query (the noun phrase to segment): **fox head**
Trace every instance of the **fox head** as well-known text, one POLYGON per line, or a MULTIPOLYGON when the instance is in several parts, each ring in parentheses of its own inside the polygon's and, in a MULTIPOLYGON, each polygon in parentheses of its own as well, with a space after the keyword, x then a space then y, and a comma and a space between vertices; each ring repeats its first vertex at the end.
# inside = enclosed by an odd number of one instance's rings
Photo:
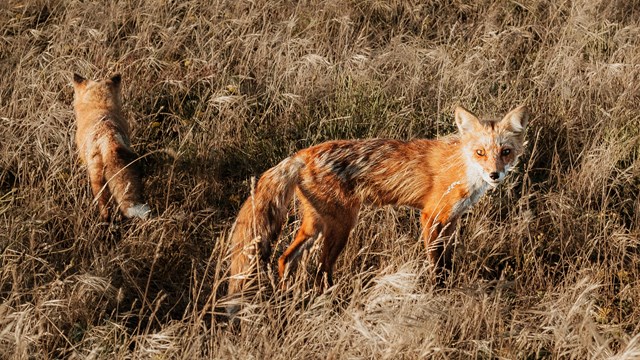
POLYGON ((524 140, 524 133, 529 116, 526 106, 521 106, 512 110, 501 120, 480 120, 472 113, 461 107, 457 107, 455 111, 455 120, 459 130, 463 154, 469 176, 475 178, 479 175, 490 187, 495 187, 504 180, 507 173, 512 169, 523 150, 524 140))
POLYGON ((76 108, 85 104, 90 104, 93 106, 99 106, 119 108, 121 107, 121 99, 120 92, 121 76, 120 74, 116 74, 107 79, 96 81, 86 79, 80 75, 74 73, 73 77, 74 97, 74 105, 76 108))

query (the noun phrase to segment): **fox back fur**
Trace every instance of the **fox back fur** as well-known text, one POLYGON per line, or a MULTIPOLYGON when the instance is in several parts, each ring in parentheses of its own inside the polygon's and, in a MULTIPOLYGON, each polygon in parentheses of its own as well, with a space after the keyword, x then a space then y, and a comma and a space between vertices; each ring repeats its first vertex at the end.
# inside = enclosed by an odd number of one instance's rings
POLYGON ((435 268, 437 281, 441 282, 451 267, 451 251, 447 241, 459 216, 477 202, 487 189, 496 187, 514 165, 523 150, 524 132, 528 119, 527 109, 523 106, 511 110, 502 120, 482 121, 461 106, 455 109, 455 119, 460 134, 437 140, 420 139, 409 141, 382 139, 343 141, 331 141, 301 150, 264 173, 259 180, 253 193, 242 206, 230 236, 231 256, 229 295, 243 290, 252 267, 251 260, 259 255, 263 262, 269 259, 272 247, 286 219, 290 202, 294 193, 299 201, 302 215, 301 226, 292 243, 278 259, 278 272, 282 280, 288 266, 294 266, 300 255, 322 234, 323 241, 320 252, 317 282, 331 284, 334 263, 345 246, 362 204, 410 206, 421 210, 422 235, 428 256, 435 268))
POLYGON ((121 76, 117 74, 108 79, 97 81, 88 80, 75 73, 73 77, 74 97, 74 110, 77 122, 77 129, 75 138, 80 158, 87 168, 90 183, 93 194, 99 206, 100 216, 103 221, 109 221, 108 199, 113 196, 121 211, 128 218, 135 217, 145 219, 149 217, 150 211, 149 206, 144 202, 142 181, 140 167, 136 161, 137 156, 131 149, 128 124, 122 113, 121 106, 121 76))

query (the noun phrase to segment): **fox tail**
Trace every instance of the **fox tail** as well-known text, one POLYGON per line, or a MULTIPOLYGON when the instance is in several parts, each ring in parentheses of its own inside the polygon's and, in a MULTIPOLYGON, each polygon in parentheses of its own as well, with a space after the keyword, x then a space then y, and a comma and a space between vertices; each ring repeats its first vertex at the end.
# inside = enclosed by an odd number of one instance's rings
POLYGON ((120 144, 116 147, 101 145, 101 154, 104 165, 104 177, 108 184, 109 190, 116 201, 120 210, 126 217, 131 218, 135 217, 143 219, 149 218, 151 212, 149 207, 144 201, 143 193, 142 174, 139 163, 137 161, 137 156, 132 150, 125 146, 120 144))
POLYGON ((304 167, 305 163, 301 158, 293 156, 284 160, 274 167, 268 170, 262 175, 250 197, 244 202, 230 234, 231 254, 230 278, 228 291, 230 295, 241 291, 255 261, 251 261, 259 254, 263 260, 268 260, 271 254, 272 245, 276 240, 287 217, 288 207, 299 179, 300 170, 304 167))

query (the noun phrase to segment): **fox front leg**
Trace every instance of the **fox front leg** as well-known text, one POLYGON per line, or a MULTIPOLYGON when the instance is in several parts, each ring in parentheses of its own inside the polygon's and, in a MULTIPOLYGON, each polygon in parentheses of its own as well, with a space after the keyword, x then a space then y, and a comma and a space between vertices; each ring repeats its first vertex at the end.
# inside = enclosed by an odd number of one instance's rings
POLYGON ((434 267, 435 279, 436 285, 443 286, 448 276, 452 270, 452 247, 450 243, 450 238, 455 228, 455 220, 451 220, 444 222, 438 220, 434 220, 430 213, 423 212, 421 216, 422 228, 422 235, 429 260, 434 267))

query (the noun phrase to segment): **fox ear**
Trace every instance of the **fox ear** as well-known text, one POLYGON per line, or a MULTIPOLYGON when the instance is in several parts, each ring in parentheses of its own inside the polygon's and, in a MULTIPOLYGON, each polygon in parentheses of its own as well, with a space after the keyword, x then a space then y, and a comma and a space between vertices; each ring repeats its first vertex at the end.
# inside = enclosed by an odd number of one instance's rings
POLYGON ((526 127, 528 123, 529 117, 529 113, 527 108, 524 104, 512 110, 500 121, 500 125, 504 128, 517 134, 522 133, 526 127))
POLYGON ((74 73, 73 76, 73 81, 74 85, 81 85, 86 82, 86 79, 80 75, 76 73, 74 73))
POLYGON ((119 73, 115 73, 110 79, 112 83, 116 86, 119 86, 121 82, 121 74, 119 73))
POLYGON ((455 110, 455 120, 459 130, 461 134, 471 133, 478 129, 480 125, 480 121, 474 114, 460 106, 457 106, 455 110))

